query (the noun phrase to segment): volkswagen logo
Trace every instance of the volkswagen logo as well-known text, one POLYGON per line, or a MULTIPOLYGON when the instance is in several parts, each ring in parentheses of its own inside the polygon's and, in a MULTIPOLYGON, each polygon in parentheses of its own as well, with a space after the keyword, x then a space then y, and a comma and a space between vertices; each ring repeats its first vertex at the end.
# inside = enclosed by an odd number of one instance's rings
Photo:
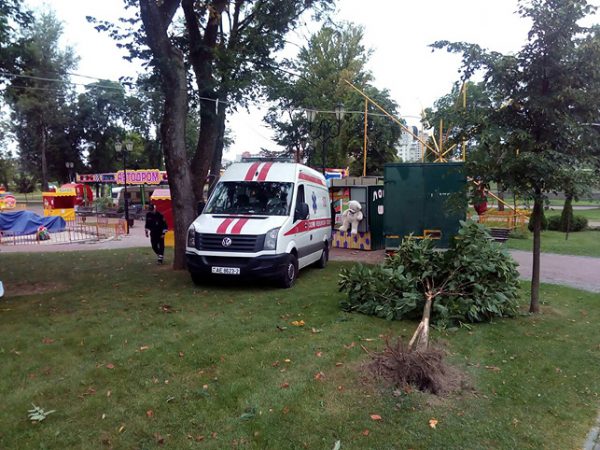
POLYGON ((231 246, 232 242, 231 238, 227 237, 225 237, 222 241, 222 245, 223 247, 227 247, 231 246))

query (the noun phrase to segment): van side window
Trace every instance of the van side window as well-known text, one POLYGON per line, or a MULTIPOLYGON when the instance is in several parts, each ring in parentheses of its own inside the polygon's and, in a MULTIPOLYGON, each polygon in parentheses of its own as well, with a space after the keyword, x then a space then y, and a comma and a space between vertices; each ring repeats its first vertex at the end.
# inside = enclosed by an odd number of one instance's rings
POLYGON ((304 185, 299 185, 298 188, 298 192, 296 202, 296 210, 299 208, 300 204, 305 203, 305 194, 304 185))

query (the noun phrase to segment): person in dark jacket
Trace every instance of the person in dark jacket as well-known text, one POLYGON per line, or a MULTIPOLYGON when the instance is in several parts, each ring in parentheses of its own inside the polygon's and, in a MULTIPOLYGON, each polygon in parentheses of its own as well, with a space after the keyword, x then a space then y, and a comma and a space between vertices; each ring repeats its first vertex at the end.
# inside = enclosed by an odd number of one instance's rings
POLYGON ((149 211, 146 215, 145 228, 146 237, 150 236, 151 244, 153 250, 157 256, 157 263, 162 265, 164 257, 164 240, 165 234, 168 230, 168 227, 163 215, 158 211, 155 210, 155 206, 150 203, 148 207, 149 211))

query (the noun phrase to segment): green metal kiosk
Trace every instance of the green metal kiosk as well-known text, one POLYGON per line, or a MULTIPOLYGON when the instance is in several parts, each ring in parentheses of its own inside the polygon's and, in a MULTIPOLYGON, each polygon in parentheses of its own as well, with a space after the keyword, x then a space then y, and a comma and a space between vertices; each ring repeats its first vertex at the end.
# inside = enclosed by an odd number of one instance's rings
POLYGON ((411 235, 415 238, 429 237, 438 241, 438 247, 448 247, 451 240, 458 232, 460 220, 465 220, 467 210, 466 179, 463 162, 449 162, 447 163, 400 163, 386 164, 384 170, 385 197, 384 201, 385 213, 383 225, 386 251, 393 251, 398 248, 403 239, 411 235))

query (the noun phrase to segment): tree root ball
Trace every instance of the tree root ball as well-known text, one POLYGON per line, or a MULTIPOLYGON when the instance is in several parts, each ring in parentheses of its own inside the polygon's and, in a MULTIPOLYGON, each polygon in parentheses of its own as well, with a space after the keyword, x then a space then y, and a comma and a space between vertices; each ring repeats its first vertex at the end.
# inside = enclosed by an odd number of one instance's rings
POLYGON ((420 391, 427 392, 437 395, 447 394, 460 390, 464 387, 466 378, 459 370, 446 364, 444 360, 445 352, 437 347, 419 351, 409 351, 399 338, 395 344, 386 343, 386 347, 382 352, 371 354, 372 360, 365 366, 376 378, 399 388, 405 388, 409 386, 420 391))

